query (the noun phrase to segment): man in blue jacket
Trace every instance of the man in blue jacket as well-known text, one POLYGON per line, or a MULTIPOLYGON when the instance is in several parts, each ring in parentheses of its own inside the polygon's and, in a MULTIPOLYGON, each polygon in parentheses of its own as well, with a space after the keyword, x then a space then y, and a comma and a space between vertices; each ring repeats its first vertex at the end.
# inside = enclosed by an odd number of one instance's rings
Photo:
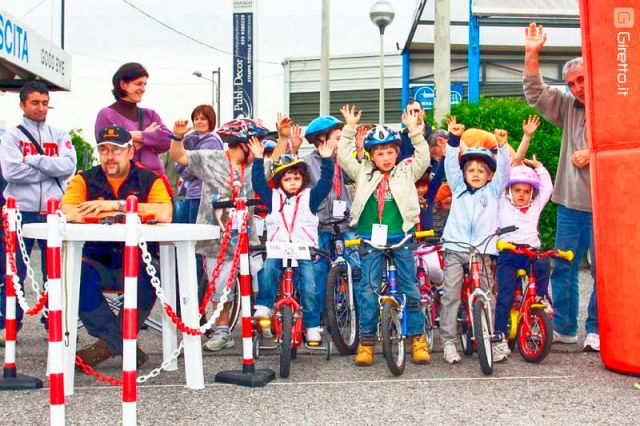
MULTIPOLYGON (((60 200, 63 194, 65 181, 76 172, 76 154, 69 134, 48 125, 46 119, 49 106, 49 91, 43 83, 36 81, 27 81, 20 91, 20 107, 24 114, 22 122, 18 126, 7 129, 0 143, 0 168, 7 185, 3 194, 5 198, 11 196, 16 199, 18 208, 22 216, 22 224, 38 222, 46 222, 46 208, 48 199, 54 197, 60 200)), ((0 288, 0 329, 4 329, 5 301, 5 287, 0 288)), ((46 269, 46 241, 38 241, 42 257, 41 265, 44 278, 46 269)), ((25 279, 25 266, 18 251, 17 266, 21 284, 25 279)), ((26 251, 30 254, 35 240, 25 238, 26 251)), ((19 329, 23 313, 19 306, 16 313, 19 329)))

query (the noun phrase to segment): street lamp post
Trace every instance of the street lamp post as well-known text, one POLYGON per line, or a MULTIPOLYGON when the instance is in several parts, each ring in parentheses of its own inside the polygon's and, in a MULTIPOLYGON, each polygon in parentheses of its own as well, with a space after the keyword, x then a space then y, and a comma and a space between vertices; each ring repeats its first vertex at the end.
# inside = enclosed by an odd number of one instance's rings
POLYGON ((379 124, 384 124, 384 30, 394 20, 394 11, 390 3, 385 0, 377 0, 372 6, 369 15, 372 22, 379 28, 380 34, 380 82, 379 105, 379 124))
POLYGON ((212 84, 212 105, 216 105, 217 122, 221 123, 220 98, 220 69, 219 66, 217 70, 212 71, 212 78, 205 77, 199 70, 193 71, 192 75, 210 81, 212 84))

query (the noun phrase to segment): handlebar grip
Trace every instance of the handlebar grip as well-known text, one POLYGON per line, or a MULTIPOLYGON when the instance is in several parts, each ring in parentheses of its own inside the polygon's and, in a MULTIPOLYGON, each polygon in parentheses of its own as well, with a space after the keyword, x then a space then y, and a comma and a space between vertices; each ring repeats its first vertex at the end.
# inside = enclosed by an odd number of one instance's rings
POLYGON ((574 252, 571 250, 566 251, 558 250, 556 251, 558 256, 559 257, 570 262, 574 259, 574 252))
POLYGON ((500 235, 516 231, 518 228, 517 226, 513 225, 512 226, 508 226, 503 228, 499 228, 497 232, 497 235, 500 235))
POLYGON ((220 201, 216 202, 212 202, 212 208, 214 209, 231 208, 235 207, 235 203, 231 201, 220 201))
POLYGON ((345 247, 354 247, 358 246, 362 244, 362 239, 358 238, 358 239, 345 240, 344 243, 345 243, 345 247))
POLYGON ((420 231, 414 233, 415 238, 419 239, 424 238, 433 237, 435 236, 435 232, 432 228, 432 230, 428 230, 420 231))
POLYGON ((496 243, 496 247, 498 251, 509 250, 515 250, 516 246, 513 244, 509 242, 502 240, 498 240, 496 243))

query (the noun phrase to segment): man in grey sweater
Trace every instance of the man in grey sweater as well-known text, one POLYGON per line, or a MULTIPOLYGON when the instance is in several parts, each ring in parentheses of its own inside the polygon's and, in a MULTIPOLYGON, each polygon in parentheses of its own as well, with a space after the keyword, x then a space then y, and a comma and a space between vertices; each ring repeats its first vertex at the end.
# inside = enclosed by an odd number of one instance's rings
MULTIPOLYGON (((545 44, 547 36, 542 27, 532 23, 525 30, 525 52, 524 93, 529 104, 536 108, 546 119, 563 130, 561 147, 552 201, 558 204, 556 236, 556 249, 571 250, 575 253, 575 261, 571 264, 556 260, 551 278, 554 313, 554 342, 572 344, 577 343, 579 286, 578 280, 580 264, 588 249, 594 254, 589 162, 590 158, 586 138, 584 101, 585 103, 584 73, 582 58, 576 58, 566 63, 563 68, 563 75, 570 93, 550 87, 543 82, 539 67, 539 54, 545 44)), ((599 351, 600 345, 598 325, 595 283, 595 259, 592 260, 591 270, 594 286, 589 303, 584 351, 599 351)))

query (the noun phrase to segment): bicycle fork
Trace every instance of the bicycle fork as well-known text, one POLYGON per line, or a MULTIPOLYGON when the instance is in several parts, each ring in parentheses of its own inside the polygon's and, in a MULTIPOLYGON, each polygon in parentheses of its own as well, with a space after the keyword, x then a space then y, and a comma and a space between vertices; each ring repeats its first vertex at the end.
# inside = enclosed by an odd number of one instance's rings
POLYGON ((394 262, 389 262, 387 269, 388 283, 387 281, 388 296, 384 296, 379 299, 380 309, 382 309, 383 303, 390 299, 400 308, 401 326, 401 334, 404 338, 408 333, 408 319, 406 313, 406 295, 399 293, 397 283, 397 268, 394 262))

